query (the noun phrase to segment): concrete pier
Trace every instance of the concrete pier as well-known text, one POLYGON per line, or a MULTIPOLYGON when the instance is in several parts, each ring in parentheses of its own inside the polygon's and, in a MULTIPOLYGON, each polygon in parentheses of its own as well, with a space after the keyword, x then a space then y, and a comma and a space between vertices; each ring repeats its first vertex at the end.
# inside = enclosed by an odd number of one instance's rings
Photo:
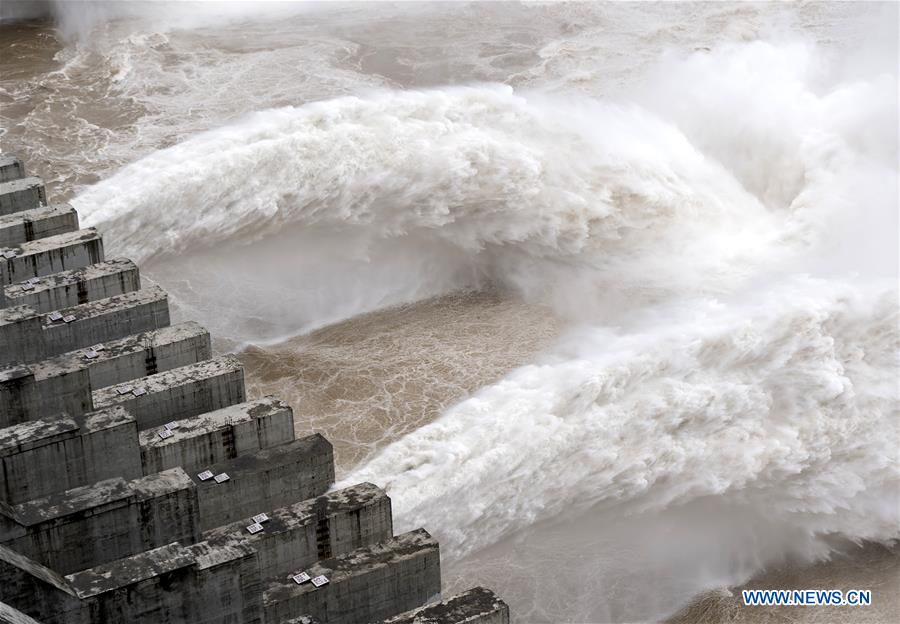
POLYGON ((176 541, 191 543, 199 541, 197 502, 193 484, 182 469, 175 469, 129 481, 118 477, 16 505, 0 508, 0 544, 63 574, 85 569, 176 541))
POLYGON ((64 354, 32 366, 38 379, 45 379, 79 368, 87 368, 92 388, 98 389, 209 360, 212 354, 209 332, 195 322, 186 322, 178 325, 132 334, 118 340, 108 341, 89 350, 84 349, 64 354))
POLYGON ((390 499, 379 487, 365 483, 341 490, 275 510, 260 509, 270 517, 263 524, 263 530, 254 534, 249 534, 246 527, 254 523, 251 516, 203 533, 205 541, 218 546, 242 544, 251 546, 257 551, 262 578, 269 580, 288 578, 322 558, 344 554, 360 548, 388 540, 393 536, 390 499))
POLYGON ((276 624, 290 619, 296 613, 308 614, 330 624, 351 624, 378 621, 395 614, 397 609, 408 610, 437 599, 440 595, 439 545, 425 530, 419 529, 349 553, 317 562, 305 571, 311 577, 325 576, 329 581, 318 588, 311 583, 296 584, 291 578, 270 583, 264 593, 263 600, 266 622, 276 624))
POLYGON ((77 419, 66 416, 50 417, 0 429, 0 501, 13 505, 116 477, 132 479, 142 476, 136 424, 131 416, 121 408, 98 411, 77 419))
POLYGON ((67 204, 63 204, 33 209, 5 216, 0 216, 0 247, 5 247, 78 230, 79 223, 77 214, 73 208, 67 204))
POLYGON ((0 369, 0 427, 38 418, 45 414, 65 413, 71 416, 77 416, 93 409, 93 388, 98 389, 206 360, 212 355, 208 331, 195 323, 189 322, 177 326, 131 335, 121 339, 78 350, 28 365, 15 366, 10 370, 0 369))
POLYGON ((118 405, 126 408, 136 419, 141 430, 162 426, 172 421, 183 420, 245 401, 243 371, 243 365, 233 356, 224 356, 217 358, 159 373, 146 378, 135 384, 118 385, 93 391, 93 403, 96 408, 118 405))
POLYGON ((330 492, 335 476, 333 446, 319 433, 296 439, 294 411, 276 396, 247 399, 241 361, 230 355, 214 357, 209 332, 192 321, 171 327, 167 295, 157 286, 142 288, 138 268, 128 259, 105 260, 101 235, 91 228, 79 230, 78 215, 69 206, 47 206, 42 185, 13 156, 1 155, 0 164, 0 368, 0 621, 18 624, 372 624, 390 619, 397 624, 508 623, 508 608, 494 595, 480 587, 440 603, 439 546, 424 529, 394 537, 390 497, 374 484, 365 483, 330 492))
POLYGON ((45 356, 45 347, 43 327, 40 316, 28 306, 19 306, 10 308, 0 308, 0 367, 5 367, 14 363, 18 364, 35 361, 45 356))
MULTIPOLYGON (((102 239, 94 228, 86 229, 70 232, 0 248, 0 285, 4 286, 29 279, 41 277, 62 271, 84 267, 104 261, 102 239)), ((5 306, 4 302, 0 300, 0 307, 5 306)))
POLYGON ((292 412, 284 402, 273 397, 267 397, 206 413, 201 416, 172 422, 171 435, 164 438, 159 436, 159 431, 152 429, 140 432, 141 457, 144 473, 149 474, 179 466, 190 472, 198 472, 210 465, 218 464, 245 455, 294 441, 294 425, 292 412))
POLYGON ((0 216, 37 208, 46 204, 46 194, 43 181, 36 177, 26 177, 0 183, 0 216))
POLYGON ((131 334, 158 329, 170 325, 167 294, 157 286, 56 311, 57 318, 51 313, 42 316, 45 348, 45 358, 125 337, 131 334))
POLYGON ((333 447, 323 436, 317 434, 223 462, 201 466, 214 475, 228 475, 228 480, 220 483, 213 479, 202 480, 198 473, 190 473, 198 489, 201 529, 205 531, 255 514, 262 510, 271 510, 286 506, 294 501, 309 499, 323 494, 334 481, 333 447))
POLYGON ((81 268, 56 273, 40 278, 33 278, 24 282, 4 287, 7 306, 28 305, 38 312, 50 312, 139 290, 141 286, 138 268, 129 260, 120 258, 97 263, 81 268))
POLYGON ((24 164, 17 158, 10 154, 0 154, 0 183, 3 183, 22 178, 26 175, 24 164))

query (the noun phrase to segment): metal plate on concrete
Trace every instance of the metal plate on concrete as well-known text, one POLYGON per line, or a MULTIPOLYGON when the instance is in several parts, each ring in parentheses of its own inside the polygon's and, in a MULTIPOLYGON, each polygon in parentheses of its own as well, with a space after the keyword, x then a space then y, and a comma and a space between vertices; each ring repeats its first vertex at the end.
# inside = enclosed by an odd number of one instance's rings
POLYGON ((89 349, 84 352, 83 357, 86 359, 94 359, 98 357, 99 355, 96 351, 92 349, 89 349))
POLYGON ((321 575, 311 579, 312 584, 316 587, 320 587, 328 583, 329 583, 329 579, 325 575, 321 575))
POLYGON ((171 431, 167 429, 164 429, 158 433, 159 437, 162 439, 166 439, 171 437, 174 435, 171 431))
POLYGON ((265 513, 261 513, 252 517, 252 520, 256 523, 261 524, 261 523, 269 521, 271 519, 265 513))
POLYGON ((214 479, 216 483, 222 483, 229 480, 230 478, 227 473, 222 473, 218 475, 216 475, 214 479))
POLYGON ((63 317, 62 318, 63 322, 67 323, 67 324, 72 322, 76 320, 76 317, 73 315, 67 315, 63 317))
POLYGON ((299 585, 312 580, 309 574, 305 572, 302 572, 291 577, 294 582, 299 585))
POLYGON ((54 312, 49 315, 48 314, 48 319, 53 322, 56 322, 62 320, 63 316, 63 315, 57 312, 54 312))
POLYGON ((206 481, 210 479, 214 476, 212 472, 208 470, 202 472, 197 475, 200 480, 202 481, 206 481))
POLYGON ((21 284, 21 289, 25 291, 30 291, 34 290, 34 286, 31 282, 26 282, 21 284))
POLYGON ((105 345, 101 343, 93 346, 92 349, 98 352, 104 351, 106 349, 105 345))
POLYGON ((116 392, 120 395, 124 395, 132 392, 133 388, 130 386, 121 386, 116 389, 116 392))
POLYGON ((247 531, 252 534, 255 534, 260 532, 264 530, 261 524, 257 523, 254 523, 246 527, 247 531))
MULTIPOLYGON (((133 396, 138 397, 147 394, 147 392, 145 388, 141 387, 137 387, 132 390, 132 392, 133 396)), ((166 428, 167 432, 170 429, 166 428)))
POLYGON ((11 251, 7 251, 3 252, 2 256, 7 259, 11 259, 16 257, 16 253, 17 252, 9 250, 11 251))
POLYGON ((178 426, 177 422, 173 421, 164 425, 165 429, 170 430, 176 429, 178 426))

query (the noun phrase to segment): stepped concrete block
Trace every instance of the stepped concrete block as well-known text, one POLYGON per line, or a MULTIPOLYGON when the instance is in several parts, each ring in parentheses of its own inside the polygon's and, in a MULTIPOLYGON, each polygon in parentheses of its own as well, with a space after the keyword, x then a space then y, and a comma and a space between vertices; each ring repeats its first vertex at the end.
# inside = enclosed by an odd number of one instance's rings
MULTIPOLYGON (((33 309, 28 306, 17 306, 9 308, 0 308, 0 367, 6 368, 11 365, 21 365, 44 357, 45 349, 41 319, 33 309)), ((0 412, 0 425, 5 416, 0 412)))
POLYGON ((31 176, 0 183, 0 216, 37 208, 46 204, 46 194, 44 184, 40 178, 31 176))
POLYGON ((35 373, 35 365, 13 366, 0 370, 0 427, 6 427, 31 420, 35 420, 47 415, 69 414, 76 416, 92 410, 92 403, 89 376, 86 368, 75 368, 53 376, 49 382, 38 379, 35 373))
POLYGON ((383 621, 383 624, 509 624, 509 607, 490 590, 482 587, 477 587, 456 595, 442 602, 431 604, 383 621))
POLYGON ((33 373, 28 367, 12 365, 0 369, 0 428, 5 428, 25 421, 23 415, 31 412, 32 407, 36 402, 34 391, 33 373))
POLYGON ((21 160, 10 154, 0 154, 0 183, 12 181, 25 177, 26 174, 24 165, 21 160))
POLYGON ((136 419, 141 430, 160 426, 172 421, 181 420, 240 403, 245 400, 244 389, 243 366, 235 356, 223 356, 217 358, 159 373, 132 383, 122 384, 94 391, 93 402, 96 408, 117 405, 125 407, 136 419))
POLYGON ((121 407, 94 412, 76 419, 65 416, 51 417, 0 429, 0 500, 13 505, 114 477, 137 478, 142 475, 139 457, 137 428, 133 418, 121 407))
POLYGON ((28 305, 40 313, 49 312, 140 290, 140 278, 138 268, 132 261, 125 259, 113 259, 84 267, 61 272, 24 282, 3 287, 7 306, 28 305))
POLYGON ((219 546, 242 544, 252 546, 258 553, 261 577, 265 579, 288 578, 304 570, 318 560, 345 553, 389 539, 393 536, 390 498, 381 489, 372 484, 364 483, 275 510, 263 509, 257 510, 268 515, 269 520, 262 523, 263 531, 251 534, 246 528, 255 522, 251 517, 205 532, 203 536, 206 542, 219 546))
POLYGON ((92 567, 176 541, 189 544, 200 539, 196 489, 184 470, 176 469, 128 481, 121 478, 110 479, 13 506, 4 504, 0 509, 0 543, 57 572, 66 574, 92 567))
POLYGON ((194 364, 211 358, 212 353, 209 332, 196 322, 186 322, 174 326, 170 326, 126 336, 120 339, 103 343, 103 349, 98 351, 90 348, 68 353, 33 365, 37 379, 46 379, 60 371, 67 371, 82 367, 88 368, 91 388, 97 389, 194 364), (86 358, 94 353, 96 357, 86 358))
POLYGON ((197 467, 218 475, 227 474, 229 479, 219 484, 213 479, 201 480, 195 471, 190 476, 196 485, 199 501, 201 529, 205 531, 258 513, 262 510, 282 508, 298 501, 316 497, 326 492, 334 480, 333 447, 323 436, 317 434, 214 465, 197 467))
POLYGON ((67 575, 64 580, 75 596, 76 601, 67 601, 70 606, 69 612, 58 615, 51 613, 43 616, 47 624, 88 624, 95 622, 122 624, 129 622, 144 624, 159 623, 191 622, 189 601, 196 591, 192 569, 197 560, 188 549, 178 543, 170 543, 144 552, 67 575))
POLYGON ((0 597, 15 608, 45 624, 179 624, 219 624, 224 622, 262 624, 261 591, 255 552, 247 547, 214 548, 202 543, 186 547, 178 543, 172 543, 64 576, 0 545, 0 597))
POLYGON ((64 309, 57 311, 62 318, 51 320, 51 314, 42 316, 45 350, 45 358, 119 339, 137 333, 155 330, 169 325, 170 321, 167 294, 160 287, 152 286, 148 288, 64 309))
POLYGON ((329 582, 317 588, 310 581, 299 585, 289 578, 271 582, 264 593, 263 602, 266 624, 279 624, 301 613, 310 615, 330 624, 355 624, 382 620, 417 607, 440 598, 440 568, 438 543, 422 528, 370 546, 312 564, 306 572, 312 577, 325 576, 329 582))
POLYGON ((216 546, 204 541, 188 547, 196 562, 194 566, 196 590, 188 596, 190 603, 188 607, 189 616, 187 621, 199 623, 236 622, 251 624, 262 624, 262 587, 257 553, 253 548, 243 545, 216 546))
POLYGON ((161 437, 159 430, 145 430, 140 433, 140 450, 144 473, 148 474, 179 466, 189 473, 195 473, 199 467, 219 463, 233 458, 292 441, 294 437, 292 410, 286 403, 272 396, 227 407, 187 419, 174 421, 171 434, 163 433, 166 437, 161 437))
MULTIPOLYGON (((104 261, 102 239, 94 228, 80 230, 0 248, 0 287, 64 271, 83 267, 104 261)), ((5 300, 5 287, 0 294, 5 300)), ((0 307, 5 307, 5 301, 0 301, 0 307)))
POLYGON ((178 325, 128 336, 96 346, 100 351, 90 347, 31 364, 0 371, 0 427, 35 419, 43 415, 65 413, 71 416, 76 416, 93 410, 92 388, 101 388, 184 366, 207 359, 212 355, 208 331, 192 321, 178 325))
POLYGON ((0 217, 0 247, 5 247, 78 230, 79 224, 78 216, 74 209, 68 204, 63 204, 33 209, 0 217))

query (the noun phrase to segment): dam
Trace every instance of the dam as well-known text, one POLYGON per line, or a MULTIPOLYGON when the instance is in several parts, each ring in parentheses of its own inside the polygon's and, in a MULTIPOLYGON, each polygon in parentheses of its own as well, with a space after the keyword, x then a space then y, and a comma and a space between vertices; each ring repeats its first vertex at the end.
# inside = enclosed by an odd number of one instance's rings
POLYGON ((440 545, 424 528, 394 535, 390 497, 374 483, 361 483, 336 491, 333 447, 320 433, 296 438, 293 409, 277 397, 248 398, 241 364, 234 356, 213 354, 209 332, 194 321, 172 325, 165 290, 141 284, 139 268, 128 258, 105 258, 102 236, 93 228, 80 228, 77 212, 67 205, 48 204, 45 187, 14 155, 0 155, 0 622, 20 624, 160 623, 354 624, 382 622, 396 624, 509 624, 509 607, 490 590, 479 586, 450 597, 441 596, 440 545))

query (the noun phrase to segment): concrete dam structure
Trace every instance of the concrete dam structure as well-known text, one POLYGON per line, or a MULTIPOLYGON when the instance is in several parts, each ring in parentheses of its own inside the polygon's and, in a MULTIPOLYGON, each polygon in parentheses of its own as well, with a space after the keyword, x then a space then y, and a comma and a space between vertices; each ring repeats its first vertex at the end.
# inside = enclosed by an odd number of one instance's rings
POLYGON ((0 156, 0 622, 22 624, 161 623, 356 624, 384 621, 394 624, 509 623, 509 607, 489 590, 477 587, 442 601, 439 543, 424 529, 394 535, 390 497, 370 482, 332 491, 335 473, 332 445, 319 434, 296 439, 292 409, 277 397, 247 399, 241 363, 233 355, 214 356, 208 331, 192 321, 171 326, 166 292, 156 287, 142 287, 138 267, 128 259, 105 257, 102 237, 93 228, 79 229, 78 214, 68 205, 48 205, 44 184, 11 155, 0 156))

